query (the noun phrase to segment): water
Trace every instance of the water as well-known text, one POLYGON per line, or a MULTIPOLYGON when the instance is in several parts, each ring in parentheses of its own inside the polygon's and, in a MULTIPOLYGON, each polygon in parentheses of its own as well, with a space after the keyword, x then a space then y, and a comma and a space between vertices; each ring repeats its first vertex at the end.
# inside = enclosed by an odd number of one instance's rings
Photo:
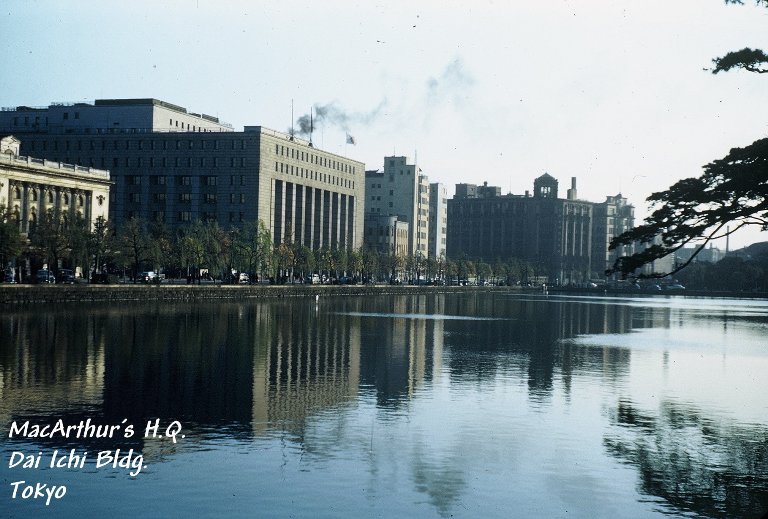
POLYGON ((0 315, 0 510, 13 517, 502 517, 753 517, 768 509, 768 302, 685 298, 585 298, 469 292, 465 294, 298 299, 201 304, 89 305, 36 306, 0 315), (137 434, 128 439, 8 438, 10 423, 75 424, 88 419, 98 424, 134 424, 137 434), (62 499, 11 499, 12 483, 20 480, 67 486, 62 499), (143 455, 143 468, 134 478, 126 468, 96 467, 96 453, 117 448, 143 455), (47 468, 52 451, 66 454, 88 452, 83 468, 47 468), (177 439, 144 436, 147 421, 160 419, 161 431, 175 420, 183 426, 177 439), (9 467, 12 453, 41 454, 41 468, 9 467))

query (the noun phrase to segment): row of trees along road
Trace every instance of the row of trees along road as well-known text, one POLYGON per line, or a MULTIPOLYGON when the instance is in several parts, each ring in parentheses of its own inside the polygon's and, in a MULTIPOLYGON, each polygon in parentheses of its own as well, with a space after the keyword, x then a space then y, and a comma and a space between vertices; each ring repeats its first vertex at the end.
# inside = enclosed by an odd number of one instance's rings
MULTIPOLYGON (((611 243, 612 250, 623 245, 640 244, 639 251, 632 255, 619 258, 607 273, 620 272, 624 277, 633 275, 641 266, 672 253, 689 244, 695 244, 699 247, 690 260, 676 267, 670 274, 676 273, 689 265, 699 252, 711 241, 731 234, 746 226, 758 226, 768 231, 768 138, 762 138, 743 148, 734 148, 723 158, 705 165, 703 174, 699 177, 680 180, 665 191, 654 193, 647 199, 653 211, 642 224, 614 238, 611 243)), ((758 74, 768 73, 768 57, 763 50, 747 48, 733 51, 712 60, 714 66, 709 70, 714 74, 735 69, 758 74)), ((768 8, 768 0, 756 0, 757 8, 768 8)), ((743 0, 725 0, 725 4, 744 4, 743 0)))
POLYGON ((455 259, 389 255, 366 249, 351 250, 322 248, 317 250, 291 242, 288 236, 276 247, 271 234, 262 221, 245 223, 242 228, 225 229, 215 222, 197 221, 173 231, 161 222, 148 222, 140 218, 128 219, 119 229, 113 229, 110 223, 99 217, 91 229, 82 218, 71 221, 51 211, 32 224, 27 239, 19 231, 19 224, 12 215, 0 207, 0 264, 7 265, 20 257, 29 259, 34 269, 47 264, 54 269, 61 264, 74 270, 79 267, 84 274, 108 272, 136 277, 139 272, 151 270, 165 272, 168 276, 198 279, 201 271, 206 271, 214 279, 228 279, 233 272, 245 272, 254 278, 285 282, 298 279, 317 273, 329 279, 354 278, 358 280, 390 281, 394 279, 405 282, 418 279, 467 280, 477 278, 493 283, 525 283, 547 274, 541 266, 514 258, 497 259, 490 263, 463 257, 455 259))

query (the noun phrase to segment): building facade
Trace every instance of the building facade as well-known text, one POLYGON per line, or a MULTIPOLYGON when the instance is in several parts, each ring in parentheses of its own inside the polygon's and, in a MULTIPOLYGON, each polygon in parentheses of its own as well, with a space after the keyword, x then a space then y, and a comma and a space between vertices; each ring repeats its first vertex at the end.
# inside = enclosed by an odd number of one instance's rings
POLYGON ((620 194, 613 196, 607 196, 604 202, 594 204, 593 217, 593 249, 592 253, 593 271, 593 277, 598 278, 603 277, 607 269, 611 268, 618 257, 631 255, 634 251, 634 246, 622 246, 610 251, 609 246, 612 239, 634 227, 634 207, 620 194))
MULTIPOLYGON (((594 275, 592 260, 595 232, 593 227, 595 204, 577 199, 575 178, 565 198, 558 198, 558 180, 546 173, 534 180, 533 194, 517 195, 500 195, 500 188, 484 185, 482 190, 470 184, 464 184, 462 188, 457 187, 457 196, 448 201, 447 242, 447 254, 451 260, 463 256, 492 263, 499 259, 516 258, 530 263, 538 277, 546 276, 550 283, 564 284, 588 282, 594 275)), ((600 237, 601 242, 605 243, 605 237, 600 237)))
POLYGON ((367 213, 365 219, 365 229, 364 234, 366 247, 372 250, 375 250, 382 254, 403 257, 408 256, 409 234, 409 226, 407 222, 399 220, 397 216, 381 215, 374 213, 367 213))
POLYGON ((30 157, 20 156, 20 140, 12 136, 7 136, 0 139, 0 206, 7 207, 19 223, 20 232, 28 234, 40 218, 50 211, 61 216, 66 221, 72 222, 81 217, 91 226, 99 218, 108 219, 111 180, 109 171, 79 166, 30 157))
POLYGON ((164 222, 172 228, 186 225, 198 219, 218 222, 223 228, 237 228, 260 219, 267 225, 276 244, 287 241, 315 248, 361 247, 363 236, 364 163, 315 148, 311 142, 259 126, 247 126, 241 132, 211 116, 187 112, 185 108, 155 99, 123 99, 118 100, 97 100, 93 105, 82 103, 71 105, 55 104, 45 108, 18 107, 0 112, 0 131, 15 128, 23 135, 22 152, 48 159, 97 168, 109 168, 115 184, 111 194, 110 217, 117 226, 133 217, 164 222))
POLYGON ((435 259, 446 256, 447 230, 447 188, 441 183, 431 183, 429 186, 429 212, 428 257, 435 259))
POLYGON ((409 164, 409 158, 402 156, 384 157, 384 171, 367 171, 365 183, 365 213, 371 214, 397 217, 399 221, 407 223, 409 227, 408 248, 408 255, 428 257, 429 231, 429 181, 416 164, 409 164))

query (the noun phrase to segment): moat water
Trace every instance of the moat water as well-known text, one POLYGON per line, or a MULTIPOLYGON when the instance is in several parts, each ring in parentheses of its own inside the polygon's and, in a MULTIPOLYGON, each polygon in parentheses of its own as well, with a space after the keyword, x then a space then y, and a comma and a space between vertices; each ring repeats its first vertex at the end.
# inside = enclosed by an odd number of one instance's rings
POLYGON ((3 308, 0 322, 0 514, 12 517, 350 517, 502 517, 759 517, 768 510, 768 301, 673 297, 564 297, 492 292, 337 298, 331 297, 207 303, 35 306, 17 310, 3 308), (110 438, 87 438, 53 432, 56 425, 75 426, 82 423, 120 426, 110 438), (67 488, 64 495, 34 498, 35 483, 67 488), (118 448, 117 465, 108 462, 118 448))

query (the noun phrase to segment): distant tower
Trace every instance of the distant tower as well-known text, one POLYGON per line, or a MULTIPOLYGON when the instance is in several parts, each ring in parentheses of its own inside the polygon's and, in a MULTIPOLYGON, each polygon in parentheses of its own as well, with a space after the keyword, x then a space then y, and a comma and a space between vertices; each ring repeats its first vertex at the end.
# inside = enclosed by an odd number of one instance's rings
POLYGON ((558 181, 553 177, 547 173, 546 173, 534 180, 534 197, 539 198, 551 198, 556 199, 558 196, 558 181))
POLYGON ((575 200, 578 198, 577 194, 576 181, 576 177, 571 177, 571 188, 567 190, 567 199, 570 200, 575 200))

